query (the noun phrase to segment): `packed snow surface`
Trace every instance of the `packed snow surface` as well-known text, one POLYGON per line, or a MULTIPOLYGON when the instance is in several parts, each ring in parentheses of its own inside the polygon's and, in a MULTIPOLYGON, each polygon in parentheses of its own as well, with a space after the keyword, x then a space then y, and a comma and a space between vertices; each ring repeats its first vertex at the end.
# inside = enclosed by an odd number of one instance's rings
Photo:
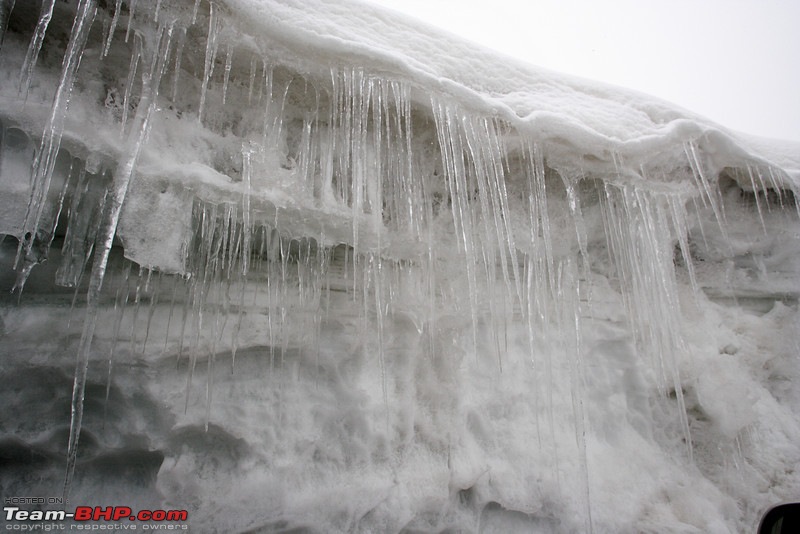
POLYGON ((0 421, 0 486, 3 496, 68 496, 70 504, 189 511, 185 526, 197 532, 735 532, 752 530, 767 507, 800 496, 800 313, 799 143, 754 138, 647 95, 535 68, 370 5, 340 0, 74 0, 0 1, 0 230, 1 234, 0 368, 5 409, 0 421))

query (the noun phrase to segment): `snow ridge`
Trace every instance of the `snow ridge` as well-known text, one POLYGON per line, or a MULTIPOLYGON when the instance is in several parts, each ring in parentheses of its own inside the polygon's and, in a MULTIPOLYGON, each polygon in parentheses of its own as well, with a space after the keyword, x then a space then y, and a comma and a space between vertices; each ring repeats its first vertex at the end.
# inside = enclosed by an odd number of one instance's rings
POLYGON ((2 428, 5 447, 38 459, 39 486, 11 467, 6 491, 51 493, 67 464, 63 492, 91 503, 118 498, 153 506, 189 509, 193 527, 219 531, 305 528, 314 531, 509 531, 742 530, 750 527, 767 504, 789 498, 800 486, 792 467, 800 457, 800 400, 790 388, 800 374, 796 366, 800 257, 797 192, 800 169, 798 144, 748 138, 653 97, 516 63, 405 18, 353 1, 238 0, 159 2, 1 4, 9 22, 0 53, 0 229, 3 233, 4 286, 16 293, 3 302, 5 384, 27 372, 52 388, 54 397, 71 409, 68 445, 59 437, 64 420, 32 389, 19 388, 48 422, 34 429, 20 416, 2 428), (37 331, 53 332, 42 348, 37 331))

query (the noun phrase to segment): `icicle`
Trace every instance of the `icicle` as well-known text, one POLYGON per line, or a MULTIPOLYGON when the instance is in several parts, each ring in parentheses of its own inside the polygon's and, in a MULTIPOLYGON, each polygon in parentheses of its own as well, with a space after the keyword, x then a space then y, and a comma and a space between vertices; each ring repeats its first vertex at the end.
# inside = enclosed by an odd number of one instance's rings
POLYGON ((761 185, 761 190, 764 196, 764 201, 767 208, 767 212, 771 212, 771 203, 769 199, 769 189, 763 176, 761 170, 761 168, 757 166, 755 170, 756 170, 756 175, 758 178, 761 185))
POLYGON ((387 432, 389 423, 389 408, 387 378, 385 346, 385 324, 386 308, 389 303, 385 301, 384 292, 384 275, 381 254, 372 254, 370 260, 374 282, 373 287, 373 292, 375 300, 375 310, 378 329, 378 347, 382 386, 382 391, 386 416, 387 432))
POLYGON ((315 119, 313 113, 306 113, 301 131, 300 147, 298 151, 299 165, 299 174, 303 184, 312 195, 314 191, 314 178, 315 164, 317 160, 316 155, 316 145, 313 144, 313 135, 312 131, 315 119))
POLYGON ((173 103, 177 103, 178 90, 181 68, 181 61, 186 38, 186 28, 180 28, 175 54, 174 71, 173 83, 171 99, 173 103))
MULTIPOLYGON (((142 354, 147 354, 147 340, 150 339, 150 325, 153 321, 153 316, 158 305, 158 299, 161 294, 161 271, 156 278, 156 286, 150 294, 150 304, 147 311, 147 323, 144 330, 144 341, 142 344, 142 354)), ((148 286, 150 281, 150 277, 153 273, 153 271, 148 269, 147 276, 148 286)), ((145 291, 147 291, 148 287, 145 287, 145 291)))
POLYGON ((200 102, 198 112, 198 121, 202 123, 202 117, 204 111, 209 81, 213 73, 217 49, 217 38, 219 31, 219 24, 216 14, 215 4, 211 1, 210 6, 209 22, 205 56, 203 81, 201 87, 201 91, 200 102))
POLYGON ((774 173, 772 165, 767 167, 769 176, 772 186, 778 196, 779 204, 782 211, 784 209, 783 200, 783 191, 774 173))
MULTIPOLYGON (((279 256, 275 256, 268 262, 267 291, 267 307, 268 335, 270 351, 270 376, 272 376, 273 365, 274 363, 275 339, 273 313, 273 279, 275 279, 275 263, 274 259, 280 259, 279 256)), ((275 245, 279 246, 280 240, 279 236, 274 236, 276 241, 275 245)))
POLYGON ((278 106, 277 110, 273 110, 274 93, 273 82, 273 67, 265 61, 264 65, 265 83, 264 85, 267 90, 267 96, 264 114, 264 126, 263 139, 262 143, 267 144, 267 140, 271 138, 275 143, 279 143, 281 139, 284 122, 284 112, 290 86, 293 80, 289 79, 280 93, 281 97, 278 106))
POLYGON ((245 146, 242 150, 243 162, 243 169, 242 176, 243 180, 242 207, 243 226, 242 235, 242 268, 241 273, 244 278, 248 275, 251 250, 252 231, 250 217, 251 179, 251 160, 253 153, 253 148, 249 146, 245 146))
POLYGON ((23 234, 31 237, 20 241, 15 261, 15 268, 24 270, 20 288, 24 283, 33 264, 38 263, 35 252, 31 248, 38 231, 59 149, 74 79, 96 10, 95 0, 81 0, 73 23, 71 35, 63 61, 61 74, 48 121, 44 129, 39 150, 33 162, 31 192, 23 224, 23 234))
POLYGON ((248 104, 252 104, 252 99, 256 76, 256 71, 257 61, 256 56, 252 56, 250 64, 249 85, 248 94, 248 104))
POLYGON ((682 197, 674 195, 667 198, 671 212, 671 218, 684 262, 686 266, 695 299, 699 297, 700 293, 700 289, 697 282, 693 263, 687 237, 688 233, 687 216, 682 197))
POLYGON ((169 340, 170 329, 175 307, 175 303, 177 295, 177 291, 180 284, 178 280, 173 280, 173 286, 172 293, 170 301, 170 309, 165 327, 164 344, 162 351, 162 355, 166 353, 169 340))
POLYGON ((229 44, 226 51, 226 60, 224 70, 223 87, 222 100, 222 104, 225 105, 226 101, 227 93, 229 82, 230 75, 232 67, 232 63, 233 47, 229 44))
POLYGON ((281 256, 280 261, 280 278, 281 282, 278 289, 279 293, 280 319, 279 327, 280 335, 280 369, 284 370, 285 358, 288 348, 288 327, 287 323, 288 307, 288 291, 289 287, 288 280, 288 266, 290 254, 290 239, 280 239, 279 243, 281 256))
POLYGON ((66 287, 78 287, 86 265, 92 253, 100 222, 101 214, 106 198, 105 176, 89 175, 84 166, 79 169, 77 181, 72 193, 67 219, 67 228, 62 247, 62 261, 56 273, 56 284, 66 287))
MULTIPOLYGON (((204 428, 207 433, 209 429, 210 416, 212 400, 214 363, 215 361, 220 331, 220 311, 219 306, 216 306, 212 332, 212 347, 208 357, 207 370, 206 393, 206 399, 205 422, 204 428)), ((218 292, 221 290, 222 285, 218 279, 215 284, 218 292)))
POLYGON ((74 166, 74 160, 70 155, 69 169, 65 178, 64 183, 58 197, 52 219, 52 227, 48 229, 46 244, 45 246, 48 251, 51 246, 57 230, 58 225, 61 215, 66 194, 72 181, 74 166))
MULTIPOLYGON (((225 250, 230 248, 228 241, 231 226, 235 226, 235 220, 233 216, 235 212, 230 205, 226 205, 222 218, 222 228, 217 232, 216 245, 211 253, 214 259, 213 270, 213 277, 211 281, 212 289, 216 291, 212 335, 212 344, 207 363, 206 406, 205 429, 207 433, 209 427, 213 385, 213 372, 217 349, 217 345, 220 338, 221 329, 225 327, 220 325, 222 307, 218 304, 222 300, 227 300, 222 296, 223 286, 221 278, 224 268, 224 258, 225 250)), ((228 308, 225 303, 225 315, 227 318, 228 308)))
POLYGON ((200 0, 195 0, 192 12, 191 21, 192 26, 196 23, 198 11, 199 9, 200 0))
POLYGON ((233 276, 233 269, 234 255, 241 257, 241 267, 238 273, 240 288, 236 325, 232 334, 231 365, 232 371, 234 366, 243 316, 245 289, 247 281, 247 276, 250 269, 251 249, 253 236, 250 205, 251 195, 251 187, 252 157, 255 152, 254 147, 247 144, 242 147, 243 166, 242 177, 242 229, 241 234, 236 234, 237 239, 234 240, 235 224, 231 223, 231 241, 236 243, 236 251, 232 244, 227 247, 229 256, 228 260, 229 278, 233 276), (238 252, 241 245, 241 253, 238 252))
POLYGON ((798 218, 800 218, 800 188, 796 187, 792 182, 791 189, 794 198, 795 208, 798 218))
POLYGON ((476 119, 468 115, 462 114, 459 123, 459 129, 463 132, 470 174, 474 177, 478 192, 477 198, 479 210, 476 222, 482 238, 479 243, 487 287, 494 287, 497 277, 497 263, 499 259, 505 291, 500 293, 499 300, 496 291, 486 292, 490 313, 492 345, 502 371, 502 355, 505 351, 506 337, 506 299, 513 300, 515 295, 522 299, 522 292, 516 259, 516 251, 511 225, 506 221, 507 213, 507 198, 505 190, 505 179, 502 164, 504 149, 501 145, 497 130, 498 125, 486 119, 476 119), (512 260, 510 269, 508 258, 512 260), (512 271, 514 280, 512 285, 512 271))
POLYGON ((124 134, 131 102, 130 100, 133 91, 133 87, 136 79, 136 72, 142 53, 142 37, 137 32, 134 36, 134 44, 131 56, 125 90, 121 123, 121 134, 124 134))
POLYGON ((15 283, 11 291, 17 292, 19 300, 23 291, 25 283, 33 268, 38 264, 43 263, 48 259, 62 210, 65 197, 73 177, 73 158, 63 150, 58 157, 62 160, 69 159, 68 169, 58 195, 54 203, 47 202, 46 208, 43 210, 41 223, 43 227, 34 234, 27 234, 24 238, 23 248, 26 252, 21 264, 18 268, 15 283))
POLYGON ((10 15, 14 8, 15 4, 15 0, 0 0, 0 49, 2 49, 2 45, 4 41, 5 33, 7 29, 10 15))
POLYGON ((556 290, 555 277, 555 263, 545 181, 545 170, 544 159, 540 146, 527 140, 522 143, 522 154, 524 169, 526 174, 528 190, 528 211, 536 278, 536 310, 543 325, 548 322, 548 307, 543 295, 549 295, 551 300, 555 299, 556 290))
MULTIPOLYGON (((261 103, 262 97, 262 90, 266 86, 267 96, 263 114, 263 119, 262 146, 268 146, 270 136, 275 136, 276 126, 281 119, 280 115, 274 113, 273 106, 273 70, 272 65, 268 63, 266 59, 262 60, 263 70, 263 83, 259 85, 259 92, 257 100, 261 103)), ((273 137, 273 140, 277 139, 273 137)))
POLYGON ((154 21, 157 25, 160 12, 162 1, 163 0, 157 0, 154 15, 154 21))
POLYGON ((183 301, 181 325, 178 350, 176 357, 176 366, 180 363, 183 353, 186 336, 186 328, 189 318, 190 306, 193 300, 193 296, 195 285, 195 278, 189 278, 185 280, 186 292, 183 301))
POLYGON ((705 205, 705 199, 707 198, 714 214, 723 237, 726 243, 731 243, 727 233, 725 218, 722 202, 719 198, 718 189, 714 187, 706 176, 697 154, 697 150, 693 142, 684 143, 684 151, 690 164, 693 176, 698 186, 701 198, 705 205))
POLYGON ((489 190, 493 196, 495 208, 499 216, 496 220, 496 231, 499 237, 506 237, 501 242, 505 244, 508 250, 508 262, 505 253, 501 252, 501 258, 506 287, 510 294, 511 285, 509 281, 508 263, 510 265, 517 297, 521 305, 522 299, 521 279, 512 222, 510 216, 508 197, 505 184, 506 180, 503 168, 503 159, 508 152, 503 145, 504 132, 498 130, 500 125, 495 121, 485 121, 481 124, 486 128, 484 134, 489 138, 489 150, 490 176, 489 190))
POLYGON ((67 463, 64 486, 64 498, 68 497, 77 459, 77 450, 83 415, 83 403, 89 359, 99 308, 100 293, 105 276, 108 259, 122 208, 146 134, 151 116, 156 107, 158 88, 166 66, 172 34, 172 27, 161 26, 152 50, 152 62, 149 72, 142 72, 143 90, 134 121, 134 126, 129 133, 126 145, 126 150, 121 157, 115 173, 108 203, 104 215, 105 220, 102 231, 98 238, 87 295, 87 311, 77 357, 75 376, 71 406, 70 434, 67 455, 67 463))
POLYGON ((748 176, 750 180, 753 191, 754 196, 758 214, 764 234, 767 235, 767 229, 764 220, 760 202, 759 199, 759 190, 755 183, 752 167, 749 164, 747 167, 748 176))
POLYGON ((129 296, 130 273, 132 262, 126 261, 123 269, 124 285, 120 285, 117 290, 115 299, 114 310, 116 314, 113 330, 112 348, 109 354, 108 361, 107 380, 104 407, 104 415, 103 420, 106 421, 107 409, 111 386, 113 365, 116 349, 120 341, 119 336, 129 296))
POLYGON ((116 0, 115 10, 110 24, 107 40, 103 48, 102 57, 106 57, 108 53, 115 33, 119 18, 122 6, 122 0, 116 0))
MULTIPOLYGON (((39 19, 25 57, 20 78, 19 90, 24 96, 26 100, 32 76, 42 45, 45 34, 52 16, 55 0, 43 0, 41 6, 39 19)), ((75 37, 74 26, 72 36, 75 37)), ((64 76, 62 71, 62 81, 64 76)), ((81 45, 81 53, 83 47, 81 45)))
POLYGON ((580 196, 576 190, 576 183, 564 177, 561 177, 566 190, 568 203, 575 228, 580 253, 583 260, 587 262, 588 254, 588 250, 586 229, 581 207, 580 196))
MULTIPOLYGON (((673 247, 670 233, 669 210, 663 197, 646 190, 638 190, 632 186, 613 186, 605 183, 605 196, 601 196, 601 207, 612 258, 619 276, 623 299, 637 344, 653 360, 653 366, 659 377, 658 388, 666 396, 674 392, 679 420, 684 434, 689 462, 693 457, 691 436, 679 371, 677 356, 686 352, 685 343, 680 333, 679 303, 673 258, 673 247)), ((674 216, 673 225, 680 226, 680 214, 674 216)))
POLYGON ((580 288, 575 268, 571 260, 567 259, 564 263, 559 263, 557 271, 558 299, 557 303, 561 308, 561 314, 559 330, 564 336, 564 343, 569 354, 570 368, 570 387, 573 416, 575 423, 575 438, 578 451, 581 476, 581 482, 584 487, 583 497, 585 510, 584 531, 589 533, 593 532, 593 525, 591 511, 591 498, 589 472, 586 438, 586 417, 584 405, 585 393, 585 378, 583 372, 584 366, 582 356, 580 288))
POLYGON ((135 10, 137 5, 138 0, 129 0, 129 12, 125 40, 126 44, 129 40, 129 39, 135 14, 135 10))
MULTIPOLYGON (((219 292, 220 284, 218 278, 220 263, 220 251, 222 247, 222 241, 221 236, 225 235, 228 221, 224 210, 221 215, 219 206, 212 204, 207 209, 203 205, 202 216, 199 225, 199 252, 196 256, 195 269, 195 280, 193 302, 193 308, 197 310, 195 325, 195 338, 192 350, 190 354, 189 369, 187 376, 185 402, 184 411, 188 411, 189 396, 198 356, 204 331, 206 308, 210 292, 216 288, 219 292)), ((226 211, 230 208, 221 208, 226 211)))
POLYGON ((445 175, 451 198, 451 208, 454 225, 459 241, 459 248, 464 252, 464 264, 467 275, 470 312, 472 323, 472 345, 477 358, 478 303, 477 298, 479 292, 475 270, 477 259, 475 248, 472 214, 473 210, 468 189, 465 156, 465 149, 454 111, 441 103, 433 100, 432 104, 445 175))
POLYGON ((261 105, 266 87, 267 100, 266 107, 269 108, 273 96, 272 87, 271 65, 266 58, 261 58, 261 64, 264 75, 263 78, 263 83, 258 83, 258 92, 256 98, 256 103, 261 105))
POLYGON ((146 270, 148 279, 151 273, 145 268, 140 265, 138 273, 134 299, 134 309, 129 337, 130 349, 130 354, 133 355, 137 353, 136 343, 137 329, 137 325, 140 307, 141 297, 143 290, 142 284, 143 280, 143 275, 146 270))
MULTIPOLYGON (((237 320, 232 334, 231 345, 231 372, 233 372, 237 350, 238 350, 239 339, 244 313, 244 299, 246 291, 246 279, 243 275, 240 280, 240 288, 237 315, 237 320)), ((255 289, 258 290, 259 286, 258 284, 255 289)), ((269 326, 271 333, 271 322, 269 326)), ((269 292, 269 285, 266 290, 269 292)), ((254 299, 255 301, 256 295, 255 294, 254 299)), ((267 312, 270 313, 268 308, 267 312)))
POLYGON ((366 186, 367 190, 367 206, 371 215, 371 222, 373 230, 377 233, 379 241, 383 223, 383 177, 384 171, 382 167, 383 119, 382 83, 380 79, 369 81, 375 86, 371 93, 371 102, 366 103, 372 109, 372 127, 373 135, 372 150, 373 154, 368 154, 372 160, 368 164, 371 168, 367 176, 366 186))

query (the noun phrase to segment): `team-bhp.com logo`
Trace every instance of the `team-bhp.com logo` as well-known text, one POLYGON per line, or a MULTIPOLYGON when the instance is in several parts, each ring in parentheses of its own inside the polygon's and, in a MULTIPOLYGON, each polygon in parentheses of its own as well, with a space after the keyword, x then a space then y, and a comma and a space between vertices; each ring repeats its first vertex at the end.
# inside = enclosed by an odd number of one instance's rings
MULTIPOLYGON (((24 523, 33 522, 62 522, 68 520, 76 522, 113 522, 130 521, 162 523, 187 521, 188 514, 187 510, 142 510, 135 512, 128 506, 99 507, 77 506, 74 512, 69 513, 63 510, 49 510, 45 511, 37 510, 24 510, 16 506, 4 506, 5 521, 10 522, 24 523)), ((13 530, 30 530, 13 528, 13 530)))

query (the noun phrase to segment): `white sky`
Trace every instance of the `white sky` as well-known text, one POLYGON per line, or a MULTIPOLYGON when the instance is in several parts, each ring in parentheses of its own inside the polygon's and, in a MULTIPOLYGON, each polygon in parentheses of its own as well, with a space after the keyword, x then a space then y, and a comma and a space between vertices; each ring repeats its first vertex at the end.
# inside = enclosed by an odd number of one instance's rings
POLYGON ((541 66, 642 91, 666 99, 736 130, 763 136, 800 140, 800 0, 369 0, 407 14, 491 48, 541 66))

